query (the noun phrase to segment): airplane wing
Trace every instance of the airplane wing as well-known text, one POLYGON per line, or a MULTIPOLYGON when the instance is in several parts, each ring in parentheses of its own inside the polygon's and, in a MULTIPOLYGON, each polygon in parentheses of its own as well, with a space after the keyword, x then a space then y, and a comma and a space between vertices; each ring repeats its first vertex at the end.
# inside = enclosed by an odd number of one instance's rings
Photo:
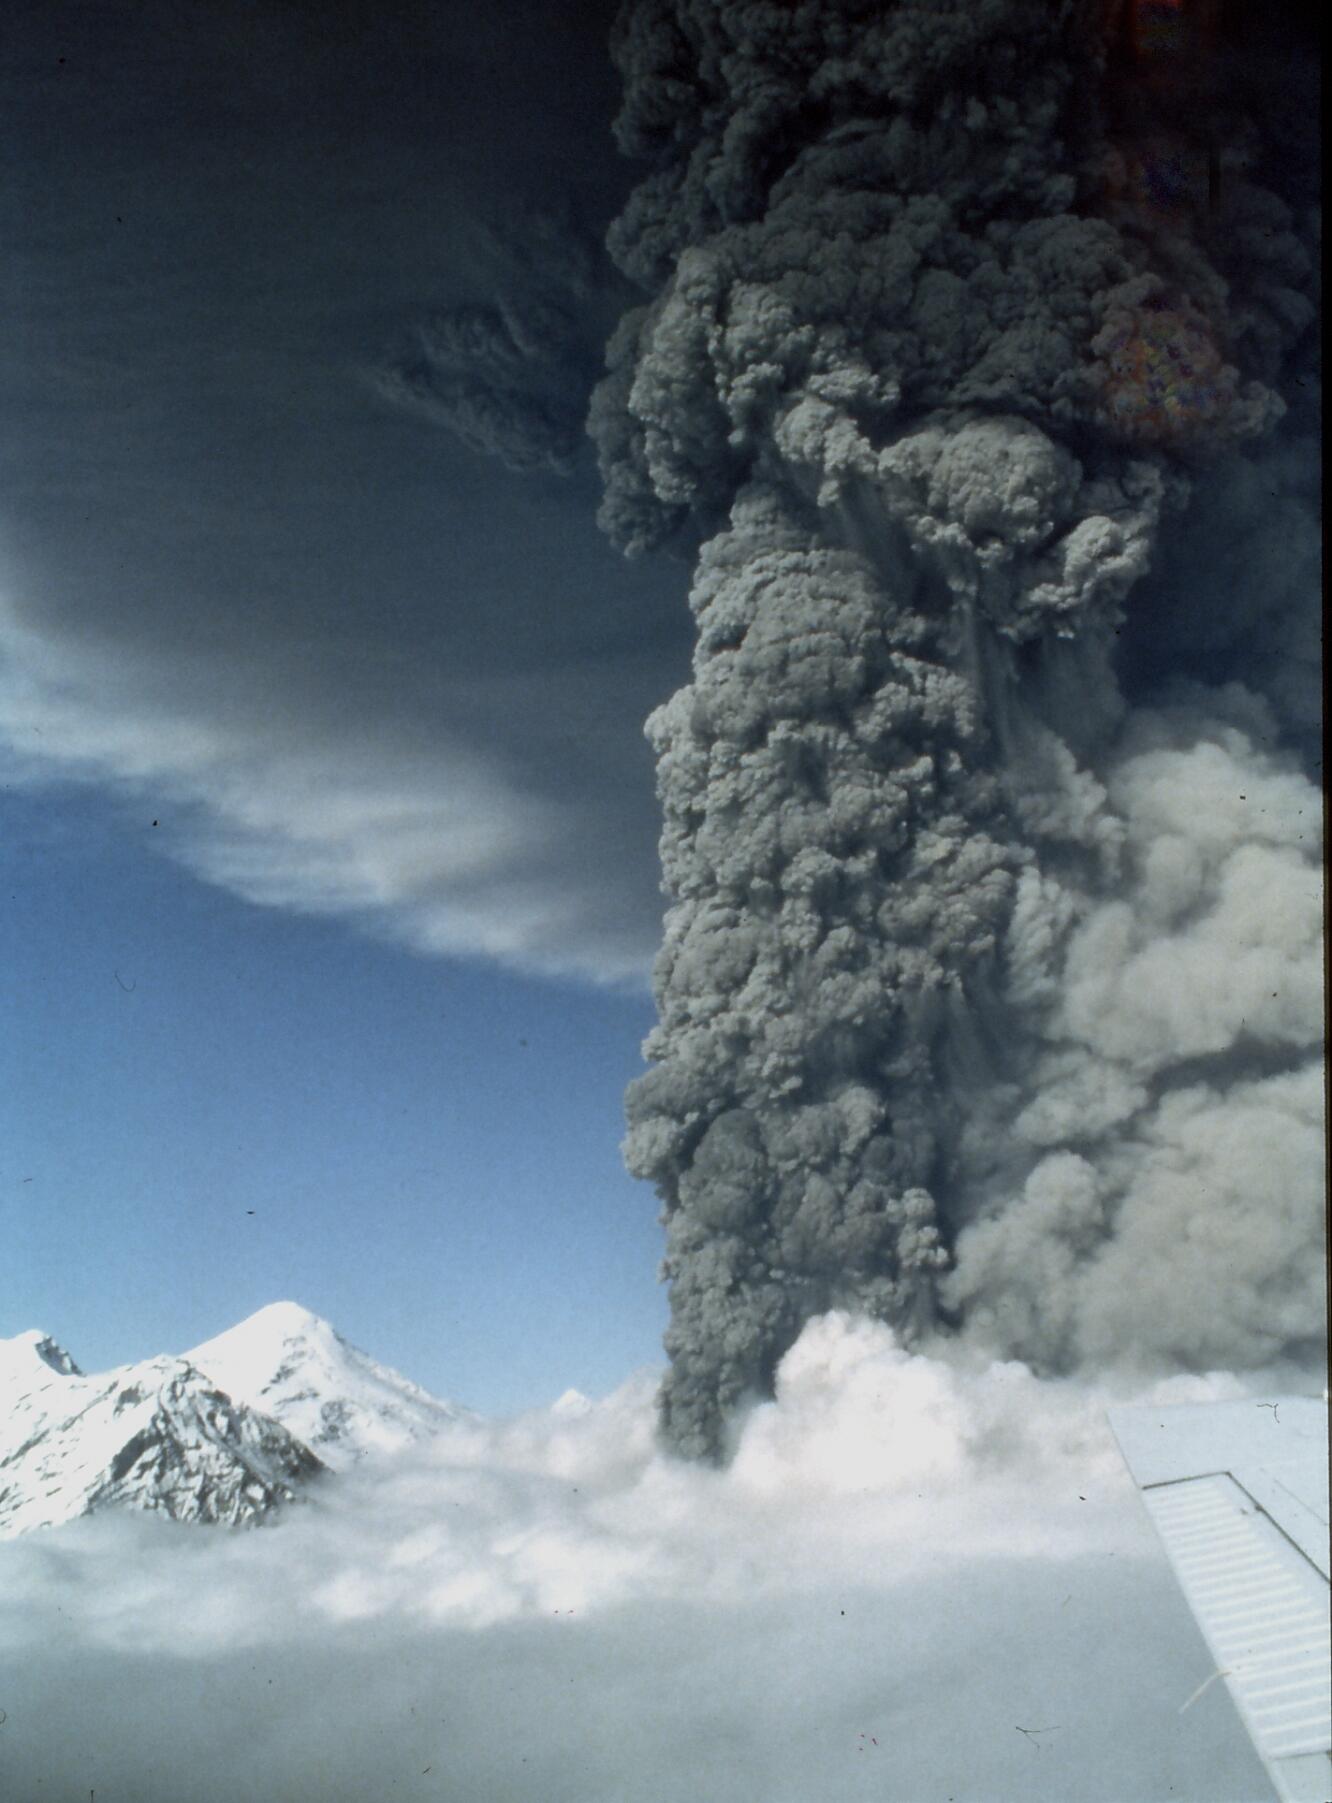
POLYGON ((1332 1798, 1332 1703, 1330 1699, 1328 1414, 1325 1402, 1304 1395, 1207 1404, 1117 1408, 1108 1412, 1112 1430, 1214 1659, 1283 1803, 1328 1803, 1332 1798))

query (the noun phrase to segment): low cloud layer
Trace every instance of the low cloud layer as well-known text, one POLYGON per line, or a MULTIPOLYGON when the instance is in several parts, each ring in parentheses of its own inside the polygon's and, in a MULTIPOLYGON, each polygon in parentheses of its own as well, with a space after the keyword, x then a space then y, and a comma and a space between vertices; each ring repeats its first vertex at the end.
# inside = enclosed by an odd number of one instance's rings
MULTIPOLYGON (((753 1794, 780 1803, 893 1796, 988 1803, 1023 1798, 1246 1803, 1267 1791, 1220 1685, 1180 1713, 1207 1673, 1207 1654, 1171 1584, 1103 1421, 1109 1390, 1036 1380, 1024 1366, 903 1352, 885 1327, 835 1314, 811 1323, 780 1369, 776 1400, 747 1415, 726 1472, 681 1465, 657 1448, 650 1372, 594 1405, 574 1396, 514 1422, 458 1424, 424 1457, 353 1476, 272 1528, 241 1535, 184 1530, 148 1519, 93 1519, 0 1548, 0 1750, 15 1796, 96 1793, 150 1803, 286 1799, 346 1803, 381 1795, 656 1803, 753 1794)), ((1181 1379, 1152 1393, 1179 1400, 1243 1393, 1234 1378, 1181 1379)))

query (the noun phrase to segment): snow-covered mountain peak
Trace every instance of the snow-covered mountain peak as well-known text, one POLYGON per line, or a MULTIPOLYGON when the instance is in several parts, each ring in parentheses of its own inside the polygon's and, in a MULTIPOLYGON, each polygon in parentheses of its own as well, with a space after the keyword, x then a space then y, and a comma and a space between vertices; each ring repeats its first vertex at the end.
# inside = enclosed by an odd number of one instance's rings
POLYGON ((50 1336, 42 1335, 37 1339, 34 1349, 38 1358, 50 1368, 61 1375, 83 1375, 81 1369, 66 1350, 50 1336))
POLYGON ((63 1376, 81 1376, 80 1369, 69 1353, 52 1338, 39 1329, 31 1329, 11 1338, 0 1341, 0 1384, 7 1388, 17 1383, 25 1385, 53 1373, 63 1376))
POLYGON ((253 1339, 267 1335, 289 1337, 295 1335, 323 1335, 333 1338, 341 1338, 329 1322, 302 1305, 292 1300, 279 1300, 260 1308, 229 1331, 253 1339))
POLYGON ((396 1452, 432 1436, 469 1412, 436 1398, 348 1343, 322 1318, 291 1301, 268 1306, 182 1357, 163 1355, 88 1377, 61 1346, 37 1329, 0 1342, 0 1538, 114 1507, 128 1507, 186 1520, 241 1524, 257 1521, 304 1493, 311 1479, 369 1456, 396 1452))
POLYGON ((567 1388, 555 1401, 551 1406, 551 1412, 563 1419, 579 1419, 589 1413, 593 1406, 591 1400, 582 1392, 574 1388, 567 1388))
POLYGON ((329 1322, 293 1301, 280 1301, 265 1306, 186 1355, 207 1370, 226 1368, 228 1377, 246 1389, 270 1385, 281 1366, 316 1363, 329 1372, 338 1366, 345 1343, 329 1322))
POLYGON ((28 1334, 0 1343, 0 1369, 8 1373, 0 1414, 0 1537, 57 1524, 110 1507, 131 1507, 181 1520, 241 1524, 261 1519, 281 1503, 292 1501, 323 1468, 317 1457, 282 1425, 234 1400, 188 1360, 162 1356, 89 1377, 80 1372, 69 1355, 44 1335, 28 1334))
POLYGON ((468 1412, 435 1397, 390 1367, 379 1364, 342 1337, 326 1320, 292 1301, 269 1304, 232 1328, 194 1348, 185 1356, 227 1393, 279 1421, 335 1469, 347 1467, 369 1454, 393 1453, 432 1435, 468 1412))

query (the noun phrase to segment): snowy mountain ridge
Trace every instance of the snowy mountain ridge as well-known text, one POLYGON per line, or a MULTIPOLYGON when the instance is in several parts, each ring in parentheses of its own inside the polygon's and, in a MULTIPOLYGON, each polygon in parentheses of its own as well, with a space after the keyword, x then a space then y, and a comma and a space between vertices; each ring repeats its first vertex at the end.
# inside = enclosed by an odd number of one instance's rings
POLYGON ((29 1369, 33 1358, 50 1369, 61 1374, 79 1376, 83 1374, 68 1352, 54 1340, 37 1330, 32 1330, 7 1341, 0 1341, 0 1386, 4 1385, 11 1370, 17 1375, 29 1369))
POLYGON ((235 1398, 277 1420, 335 1470, 342 1470, 364 1458, 395 1453, 434 1434, 452 1421, 468 1418, 468 1410, 435 1397, 389 1366, 381 1365, 342 1337, 327 1321, 292 1302, 277 1302, 262 1309, 238 1325, 184 1355, 235 1398))
POLYGON ((324 1467, 311 1450, 273 1420, 238 1405, 187 1360, 160 1356, 92 1377, 54 1363, 32 1335, 28 1370, 7 1357, 0 1397, 0 1536, 7 1537, 113 1507, 137 1508, 183 1521, 208 1521, 239 1525, 258 1520, 295 1496, 324 1467))
POLYGON ((114 1507, 144 1510, 180 1520, 250 1525, 300 1497, 314 1479, 367 1458, 389 1455, 435 1434, 469 1412, 442 1401, 349 1344, 325 1320, 287 1301, 271 1305, 181 1357, 159 1356, 96 1375, 85 1374, 62 1346, 37 1329, 0 1342, 0 1539, 114 1507))

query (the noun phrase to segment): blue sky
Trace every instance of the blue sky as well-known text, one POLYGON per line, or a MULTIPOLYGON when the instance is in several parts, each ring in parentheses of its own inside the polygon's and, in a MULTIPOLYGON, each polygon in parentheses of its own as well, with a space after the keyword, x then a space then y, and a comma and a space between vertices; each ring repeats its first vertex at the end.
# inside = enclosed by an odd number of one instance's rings
POLYGON ((651 761, 641 722, 680 682, 690 643, 683 564, 627 565, 595 526, 599 484, 589 446, 568 473, 513 466, 513 445, 552 404, 577 421, 625 293, 597 246, 632 177, 610 153, 616 79, 605 50, 611 5, 570 6, 554 39, 531 0, 488 14, 429 6, 260 9, 219 0, 186 14, 166 3, 113 11, 25 5, 0 77, 7 147, 0 197, 10 329, 0 355, 0 818, 6 914, 2 1333, 43 1326, 90 1368, 197 1343, 274 1298, 292 1296, 425 1385, 489 1411, 546 1401, 569 1385, 600 1391, 660 1352, 657 1202, 620 1166, 621 1098, 652 1016, 645 976, 660 930, 651 761), (492 335, 516 315, 562 321, 518 387, 509 439, 490 447, 443 410, 400 405, 383 381, 459 306, 492 335))
POLYGON ((8 1274, 0 1335, 42 1325, 91 1369, 193 1344, 278 1296, 292 1296, 330 1318, 350 1337, 436 1391, 501 1412, 547 1400, 566 1386, 605 1390, 636 1364, 657 1362, 665 1299, 652 1282, 659 1241, 653 1198, 619 1164, 620 1096, 652 1014, 647 995, 503 973, 471 961, 420 957, 348 927, 252 906, 200 881, 150 847, 151 821, 80 790, 5 793, 3 871, 7 922, 4 1201, 8 1274))

